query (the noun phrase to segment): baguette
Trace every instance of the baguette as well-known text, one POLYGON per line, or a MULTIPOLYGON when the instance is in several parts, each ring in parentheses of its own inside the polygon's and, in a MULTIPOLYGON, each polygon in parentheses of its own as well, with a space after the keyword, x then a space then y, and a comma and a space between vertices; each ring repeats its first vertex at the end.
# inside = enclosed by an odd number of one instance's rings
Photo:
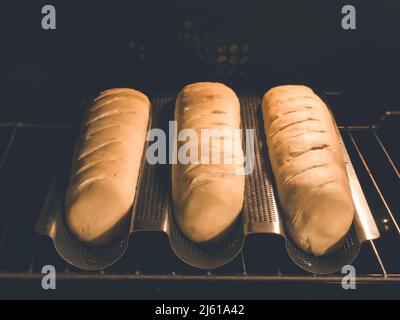
POLYGON ((310 88, 303 86, 281 86, 268 91, 263 99, 262 108, 269 154, 278 190, 281 205, 284 211, 286 228, 293 241, 303 250, 316 256, 326 255, 334 251, 341 245, 351 226, 355 215, 355 210, 344 158, 335 127, 330 112, 325 104, 310 88))
MULTIPOLYGON (((172 166, 172 173, 173 178, 172 185, 175 219, 180 228, 186 237, 197 243, 208 243, 218 239, 228 232, 237 219, 242 210, 244 199, 244 188, 245 180, 244 175, 238 175, 238 170, 243 169, 244 157, 241 142, 231 136, 224 139, 230 139, 231 145, 235 145, 237 152, 226 154, 227 150, 210 148, 210 153, 212 157, 218 154, 222 160, 226 156, 230 157, 231 163, 227 162, 216 164, 191 164, 183 165, 179 163, 172 166)), ((178 132, 184 129, 192 129, 196 131, 198 137, 201 137, 201 129, 240 129, 241 118, 240 113, 240 104, 236 95, 231 89, 220 83, 196 83, 185 87, 180 93, 176 102, 175 116, 178 132)), ((198 143, 199 149, 206 148, 207 140, 199 138, 198 143)), ((181 141, 178 146, 182 145, 181 141)))
POLYGON ((107 244, 116 238, 127 227, 128 219, 134 200, 149 118, 150 102, 144 94, 131 89, 113 89, 104 92, 96 99, 87 112, 81 130, 79 141, 77 142, 73 159, 72 172, 65 203, 67 224, 71 232, 80 240, 90 245, 99 246, 107 244))

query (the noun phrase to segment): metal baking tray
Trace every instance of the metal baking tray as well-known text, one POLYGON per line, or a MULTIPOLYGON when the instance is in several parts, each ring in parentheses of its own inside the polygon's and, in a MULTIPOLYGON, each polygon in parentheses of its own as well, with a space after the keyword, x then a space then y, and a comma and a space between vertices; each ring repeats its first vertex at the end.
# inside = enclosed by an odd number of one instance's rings
MULTIPOLYGON (((337 125, 332 113, 332 120, 336 129, 339 142, 342 148, 346 163, 346 167, 351 189, 356 212, 353 225, 342 246, 340 249, 329 255, 321 257, 316 257, 299 249, 285 232, 284 222, 284 215, 280 205, 276 190, 275 183, 269 159, 268 148, 266 144, 266 140, 261 107, 261 100, 257 104, 257 111, 252 108, 248 109, 251 125, 257 129, 258 147, 260 154, 260 158, 266 156, 267 160, 264 163, 264 167, 267 167, 266 171, 269 202, 274 204, 272 210, 274 216, 278 216, 279 225, 275 225, 272 234, 278 234, 284 238, 287 252, 292 261, 302 269, 308 272, 319 275, 324 275, 333 274, 341 271, 344 266, 349 265, 355 261, 360 251, 362 244, 367 241, 374 240, 380 237, 379 231, 369 207, 345 146, 337 125)), ((330 110, 329 103, 324 95, 319 94, 323 99, 330 110)), ((263 233, 265 230, 257 230, 256 233, 263 233)), ((260 171, 264 168, 258 168, 260 171)))
MULTIPOLYGON (((305 252, 296 246, 289 236, 282 234, 285 238, 286 246, 289 257, 301 268, 306 271, 314 274, 323 275, 329 275, 341 271, 343 267, 352 264, 356 259, 361 249, 362 244, 368 241, 378 239, 380 235, 378 228, 372 214, 353 166, 341 135, 327 99, 324 95, 317 92, 327 105, 331 113, 332 119, 337 135, 339 143, 342 149, 346 164, 346 167, 355 208, 355 216, 353 225, 340 249, 328 255, 321 257, 316 257, 313 255, 305 252)), ((268 153, 266 145, 265 152, 268 153)))
MULTIPOLYGON (((343 147, 355 206, 357 211, 353 227, 341 249, 328 256, 317 258, 298 249, 285 233, 282 213, 276 193, 272 171, 269 163, 261 111, 261 102, 258 94, 245 94, 241 95, 242 129, 255 129, 254 162, 254 172, 246 177, 245 198, 242 214, 230 232, 216 243, 205 245, 194 244, 185 237, 175 223, 171 198, 171 167, 167 165, 153 165, 143 162, 130 228, 123 237, 105 248, 89 248, 81 244, 71 236, 63 223, 62 205, 64 192, 61 181, 66 179, 56 179, 50 191, 37 228, 38 232, 52 237, 57 250, 63 258, 76 267, 86 270, 97 270, 106 268, 120 259, 128 247, 130 234, 141 232, 163 233, 176 256, 187 264, 199 269, 212 270, 226 265, 239 255, 248 236, 260 234, 282 239, 282 245, 275 248, 260 248, 260 255, 268 256, 272 250, 286 251, 289 256, 299 267, 308 272, 321 275, 337 273, 344 266, 350 264, 356 259, 363 242, 379 238, 379 233, 338 130, 338 137, 343 147)), ((160 128, 168 132, 168 124, 173 118, 176 94, 158 95, 152 99, 152 128, 160 128)))
MULTIPOLYGON (((199 269, 209 270, 218 268, 232 261, 241 251, 244 244, 244 240, 243 219, 241 215, 229 233, 218 241, 211 244, 203 245, 197 244, 190 241, 184 236, 175 222, 174 218, 172 201, 171 196, 171 165, 152 165, 146 164, 144 168, 143 177, 143 184, 140 190, 136 205, 141 210, 137 210, 133 225, 133 232, 144 232, 149 231, 165 233, 168 237, 172 250, 183 262, 199 269)), ((175 100, 176 94, 172 95, 156 97, 152 100, 153 120, 154 118, 153 128, 160 128, 167 132, 169 121, 174 120, 175 100)))
MULTIPOLYGON (((107 245, 98 247, 87 245, 78 240, 69 230, 66 225, 64 217, 64 201, 70 175, 72 157, 64 160, 55 176, 49 190, 38 220, 35 229, 38 234, 50 237, 58 254, 69 264, 77 268, 88 271, 98 271, 103 270, 111 266, 120 260, 128 249, 135 209, 135 204, 127 220, 131 223, 127 224, 125 230, 113 241, 107 245)), ((142 158, 137 187, 137 191, 141 185, 142 174, 145 161, 145 152, 142 158)), ((94 99, 86 99, 81 103, 84 108, 94 99)), ((150 112, 148 130, 151 126, 152 116, 150 112)), ((77 139, 80 132, 80 125, 77 131, 74 135, 77 139)), ((136 191, 135 199, 138 197, 136 191)))

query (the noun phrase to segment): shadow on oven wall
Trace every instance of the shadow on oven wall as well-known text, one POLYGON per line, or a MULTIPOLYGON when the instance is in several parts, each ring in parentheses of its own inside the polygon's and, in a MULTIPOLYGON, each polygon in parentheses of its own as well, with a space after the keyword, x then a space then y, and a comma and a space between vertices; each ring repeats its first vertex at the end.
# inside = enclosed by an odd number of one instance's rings
POLYGON ((21 121, 40 123, 76 123, 83 108, 82 101, 109 87, 124 86, 135 87, 150 95, 160 91, 176 89, 189 82, 208 80, 225 82, 236 89, 256 90, 261 94, 270 87, 285 83, 304 83, 323 90, 343 93, 340 99, 334 101, 333 107, 339 124, 373 124, 386 109, 400 109, 400 95, 397 89, 397 77, 400 72, 400 46, 397 35, 400 30, 400 5, 395 0, 329 1, 275 1, 255 0, 235 2, 229 1, 120 1, 9 1, 3 4, 1 12, 2 54, 0 61, 0 82, 2 93, 2 105, 0 109, 0 122, 21 121), (41 7, 50 3, 57 9, 57 29, 52 31, 41 30, 41 7), (344 31, 342 27, 342 7, 347 4, 353 4, 357 13, 357 29, 344 31))

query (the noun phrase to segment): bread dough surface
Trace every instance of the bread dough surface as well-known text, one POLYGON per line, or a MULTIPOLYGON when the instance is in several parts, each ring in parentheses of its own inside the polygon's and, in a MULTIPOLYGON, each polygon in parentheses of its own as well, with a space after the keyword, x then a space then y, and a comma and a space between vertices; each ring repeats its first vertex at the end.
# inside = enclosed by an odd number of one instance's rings
POLYGON ((325 104, 310 88, 303 86, 281 86, 268 91, 263 99, 262 108, 265 128, 270 158, 278 190, 281 205, 284 211, 286 228, 292 239, 301 249, 316 256, 322 256, 330 253, 341 245, 351 226, 354 218, 355 210, 343 153, 332 118, 330 111, 325 104))
MULTIPOLYGON (((184 165, 179 163, 173 166, 173 197, 175 218, 180 228, 187 238, 197 243, 208 243, 218 239, 228 232, 237 219, 243 207, 245 178, 243 174, 238 176, 237 171, 243 170, 244 157, 240 139, 233 139, 232 135, 225 138, 232 151, 234 147, 237 152, 231 152, 222 148, 212 148, 216 144, 211 143, 209 150, 211 156, 219 156, 228 160, 219 164, 190 164, 184 165)), ((196 83, 185 87, 177 98, 175 113, 175 119, 178 124, 178 133, 183 129, 194 129, 197 133, 198 138, 199 156, 202 149, 207 148, 207 142, 201 138, 201 129, 240 129, 241 119, 239 100, 234 92, 225 85, 218 83, 196 83)), ((183 142, 179 142, 178 149, 182 146, 183 142)))
POLYGON ((72 233, 79 239, 87 244, 99 246, 107 244, 117 237, 127 226, 135 196, 138 178, 148 124, 150 108, 150 103, 147 97, 141 92, 130 89, 111 89, 100 94, 91 105, 86 113, 74 154, 71 177, 65 203, 67 224, 72 233))

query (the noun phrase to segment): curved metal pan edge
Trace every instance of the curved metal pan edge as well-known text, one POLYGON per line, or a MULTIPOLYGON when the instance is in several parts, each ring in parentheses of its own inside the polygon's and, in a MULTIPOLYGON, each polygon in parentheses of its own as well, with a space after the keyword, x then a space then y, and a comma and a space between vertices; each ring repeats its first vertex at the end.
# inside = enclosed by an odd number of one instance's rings
MULTIPOLYGON (((132 232, 140 232, 157 231, 165 233, 168 237, 171 249, 180 260, 193 267, 204 270, 216 269, 227 264, 237 257, 240 253, 244 244, 244 237, 243 218, 240 217, 229 232, 215 243, 204 245, 194 243, 186 238, 182 233, 176 224, 173 213, 173 207, 171 197, 171 165, 152 165, 146 164, 144 169, 142 185, 137 203, 137 206, 141 208, 135 216, 132 232)), ((156 128, 162 128, 164 132, 168 132, 168 125, 167 121, 173 121, 173 111, 175 107, 175 95, 169 95, 156 97, 152 99, 153 111, 157 118, 151 127, 156 128)))
MULTIPOLYGON (((123 257, 128 248, 132 226, 134 219, 138 194, 143 174, 143 169, 145 161, 145 152, 144 152, 141 163, 134 204, 131 215, 126 218, 127 222, 125 231, 117 238, 107 245, 98 247, 90 246, 83 243, 73 236, 66 226, 64 218, 64 197, 68 183, 68 177, 70 172, 68 158, 60 167, 61 169, 57 172, 48 192, 46 199, 37 223, 35 229, 38 234, 50 237, 53 241, 54 246, 59 255, 69 264, 80 269, 91 272, 103 270, 113 265, 123 257)), ((152 121, 152 113, 150 109, 149 124, 149 128, 152 121)), ((86 101, 93 101, 89 99, 86 101)))
POLYGON ((323 97, 324 102, 327 104, 332 116, 332 120, 336 129, 339 141, 342 148, 346 163, 346 167, 356 212, 352 228, 346 238, 340 250, 329 255, 318 258, 299 249, 288 236, 285 237, 287 252, 294 263, 304 270, 311 273, 319 275, 327 275, 336 273, 341 271, 344 266, 352 264, 357 258, 363 244, 367 241, 378 239, 380 234, 370 209, 355 171, 335 120, 333 114, 325 97, 323 97))

